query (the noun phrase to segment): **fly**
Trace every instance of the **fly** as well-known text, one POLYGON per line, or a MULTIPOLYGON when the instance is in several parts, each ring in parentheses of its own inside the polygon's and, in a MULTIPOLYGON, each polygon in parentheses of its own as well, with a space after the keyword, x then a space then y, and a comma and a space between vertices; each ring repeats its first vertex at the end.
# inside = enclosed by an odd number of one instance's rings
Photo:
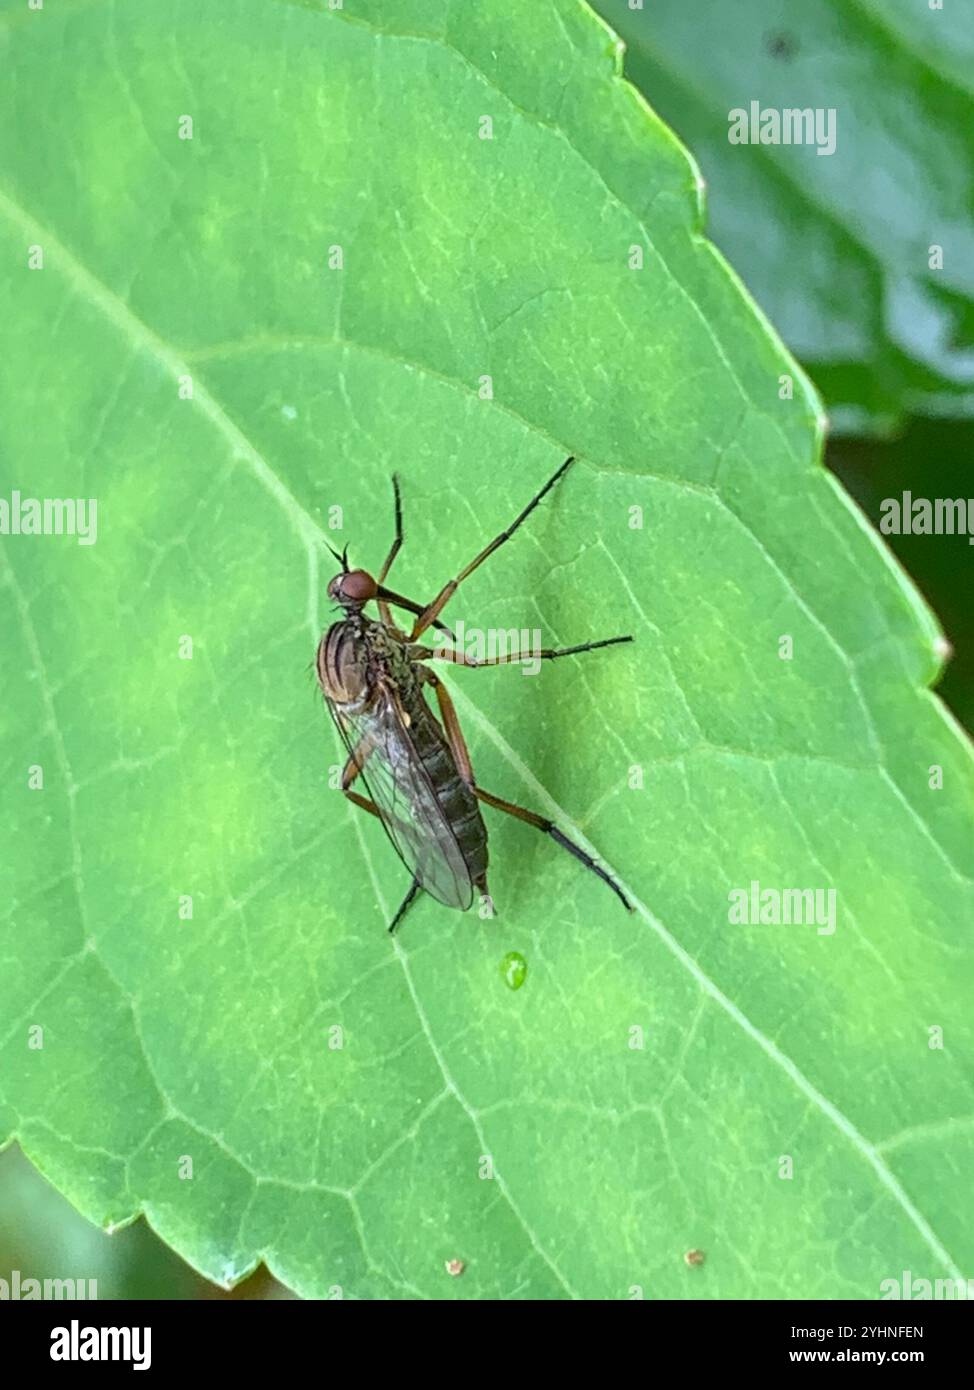
POLYGON ((480 810, 481 803, 540 829, 600 878, 631 912, 630 901, 606 870, 548 819, 489 792, 478 785, 453 702, 440 677, 424 663, 434 658, 469 668, 515 663, 526 658, 554 659, 634 640, 623 636, 561 648, 474 658, 456 648, 422 646, 418 640, 433 626, 452 636, 440 617, 443 610, 461 583, 516 532, 574 461, 570 456, 513 521, 425 606, 389 589, 385 582, 403 541, 401 494, 398 477, 394 476, 395 538, 378 576, 347 566, 347 548, 338 556, 343 569, 329 582, 327 594, 344 612, 320 640, 316 660, 317 678, 347 753, 340 786, 346 798, 381 822, 413 881, 388 930, 394 931, 421 890, 448 907, 466 911, 478 895, 489 903, 487 831, 480 810), (409 632, 399 629, 392 616, 393 606, 415 617, 409 632), (366 616, 365 607, 375 601, 379 620, 366 616), (427 687, 436 699, 437 715, 426 700, 427 687))

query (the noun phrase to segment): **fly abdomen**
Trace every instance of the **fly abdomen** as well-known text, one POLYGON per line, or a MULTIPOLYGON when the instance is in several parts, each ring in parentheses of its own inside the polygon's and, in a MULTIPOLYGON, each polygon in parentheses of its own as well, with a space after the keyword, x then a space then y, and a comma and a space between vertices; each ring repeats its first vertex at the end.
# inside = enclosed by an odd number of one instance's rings
POLYGON ((476 881, 487 870, 487 836, 477 799, 460 774, 451 750, 421 695, 409 712, 414 745, 459 845, 472 880, 476 881))

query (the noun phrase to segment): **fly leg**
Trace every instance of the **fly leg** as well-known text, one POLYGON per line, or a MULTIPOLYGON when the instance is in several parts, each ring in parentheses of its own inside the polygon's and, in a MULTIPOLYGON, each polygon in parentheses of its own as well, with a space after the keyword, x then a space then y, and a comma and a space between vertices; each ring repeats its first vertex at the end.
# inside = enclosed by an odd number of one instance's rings
POLYGON ((476 785, 470 758, 452 699, 443 684, 434 673, 424 670, 423 678, 434 687, 445 732, 461 776, 480 800, 531 825, 547 834, 607 884, 621 901, 628 911, 633 911, 632 906, 617 883, 590 855, 561 832, 553 822, 530 811, 491 794, 476 785))
MULTIPOLYGON (((402 509, 400 484, 398 474, 393 474, 392 479, 394 494, 395 524, 395 536, 389 552, 377 578, 378 589, 376 599, 381 620, 385 626, 398 634, 398 630, 393 620, 389 605, 392 604, 416 615, 423 612, 423 606, 386 588, 384 582, 403 543, 402 509)), ((454 634, 443 625, 437 624, 452 640, 454 634)))
MULTIPOLYGON (((379 573, 377 582, 380 590, 403 543, 401 494, 398 474, 393 474, 392 479, 394 494, 395 526, 395 536, 388 554, 379 573)), ((395 628, 387 599, 380 593, 377 597, 377 604, 381 620, 386 627, 395 628)))
MULTIPOLYGON (((370 735, 364 735, 346 761, 341 780, 341 790, 347 799, 382 821, 381 812, 371 800, 352 790, 352 784, 361 773, 373 746, 370 735)), ((391 934, 398 927, 421 888, 419 881, 414 878, 410 888, 398 909, 388 930, 391 934)))
POLYGON ((610 887, 629 912, 634 908, 617 883, 590 855, 561 832, 553 822, 535 813, 487 792, 476 785, 473 789, 476 796, 485 803, 531 825, 547 834, 610 887))
POLYGON ((482 659, 470 657, 459 651, 439 648, 435 649, 424 646, 411 646, 408 653, 414 660, 442 659, 462 667, 476 668, 512 664, 540 659, 554 659, 635 640, 631 635, 585 643, 565 648, 543 649, 533 652, 515 652, 482 659))
POLYGON ((414 878, 412 883, 407 893, 388 928, 388 933, 394 933, 404 917, 417 895, 422 890, 419 881, 414 878))
POLYGON ((381 813, 372 801, 351 789, 353 783, 361 773, 373 746, 371 736, 367 734, 362 737, 354 750, 349 756, 342 771, 341 782, 341 789, 344 796, 356 805, 381 820, 381 813))
POLYGON ((430 625, 436 622, 441 611, 460 585, 472 572, 513 535, 574 461, 574 457, 570 455, 522 511, 509 528, 501 533, 486 547, 453 579, 446 584, 435 599, 418 616, 409 640, 414 643, 430 625))
POLYGON ((421 680, 433 686, 446 736, 459 774, 471 789, 476 785, 469 753, 452 699, 443 683, 435 673, 421 667, 421 680))
POLYGON ((403 539, 401 494, 398 474, 393 474, 392 479, 394 494, 395 522, 395 535, 392 545, 378 576, 378 583, 382 585, 402 545, 403 539))

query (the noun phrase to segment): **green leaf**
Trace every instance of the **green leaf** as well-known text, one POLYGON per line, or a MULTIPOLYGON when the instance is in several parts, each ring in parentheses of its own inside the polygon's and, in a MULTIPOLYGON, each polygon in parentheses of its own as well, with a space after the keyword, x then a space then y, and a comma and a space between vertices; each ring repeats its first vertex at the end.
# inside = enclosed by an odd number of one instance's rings
POLYGON ((974 258, 970 191, 974 183, 974 31, 965 5, 930 6, 911 0, 805 0, 799 10, 786 0, 699 0, 652 0, 635 10, 628 0, 596 0, 596 7, 626 40, 625 72, 693 150, 707 179, 710 232, 822 390, 835 431, 888 433, 909 413, 969 417, 974 413, 974 258), (729 113, 756 101, 763 108, 835 110, 835 153, 821 158, 814 147, 729 143, 729 113), (931 269, 933 247, 942 248, 943 267, 931 269))
POLYGON ((970 1159, 971 752, 928 689, 940 666, 936 625, 819 461, 821 418, 810 389, 700 230, 697 175, 675 140, 620 77, 618 42, 583 4, 348 3, 342 12, 248 0, 233 8, 98 0, 35 12, 4 6, 19 82, 5 94, 0 253, 5 292, 2 496, 96 498, 97 543, 64 535, 3 537, 0 582, 5 668, 1 757, 9 810, 0 947, 0 1125, 82 1212, 105 1226, 141 1212, 176 1250, 211 1278, 232 1283, 260 1259, 300 1294, 357 1297, 870 1297, 905 1268, 934 1279, 974 1266, 974 1221, 961 1181, 970 1159), (553 842, 506 817, 490 818, 494 923, 420 901, 395 940, 384 929, 407 884, 381 829, 327 785, 340 751, 308 668, 328 612, 329 541, 377 567, 392 537, 391 470, 403 474, 406 537, 395 584, 424 601, 509 522, 570 451, 580 460, 514 539, 463 585, 448 615, 480 629, 538 628, 552 645, 633 632, 635 643, 552 664, 534 679, 503 669, 449 674, 481 785, 551 816, 617 872, 639 906, 633 916, 553 842), (837 928, 731 924, 728 893, 748 884, 837 890, 837 928), (502 972, 511 951, 527 965, 516 992, 502 972))

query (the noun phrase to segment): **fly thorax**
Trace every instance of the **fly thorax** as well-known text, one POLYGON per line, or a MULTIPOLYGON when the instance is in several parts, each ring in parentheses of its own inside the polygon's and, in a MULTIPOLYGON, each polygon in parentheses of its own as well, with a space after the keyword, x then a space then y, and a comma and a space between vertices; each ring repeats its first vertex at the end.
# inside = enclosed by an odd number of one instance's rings
POLYGON ((323 693, 336 704, 351 706, 363 704, 368 700, 370 686, 369 677, 368 644, 357 621, 350 619, 334 624, 322 638, 317 653, 317 676, 323 693))

